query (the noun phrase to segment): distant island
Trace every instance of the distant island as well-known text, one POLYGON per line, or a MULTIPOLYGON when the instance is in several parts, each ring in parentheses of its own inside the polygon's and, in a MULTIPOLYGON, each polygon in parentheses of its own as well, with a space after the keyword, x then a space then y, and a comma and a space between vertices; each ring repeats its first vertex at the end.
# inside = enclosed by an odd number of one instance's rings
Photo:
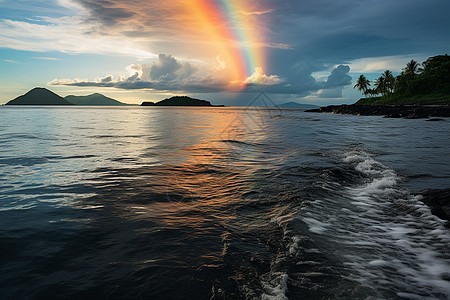
POLYGON ((285 103, 277 105, 278 107, 283 108, 302 108, 307 109, 318 108, 319 106, 311 104, 303 104, 295 102, 289 102, 285 103))
POLYGON ((60 96, 45 88, 34 88, 25 94, 18 97, 6 103, 5 105, 75 105, 60 96))
MULTIPOLYGON (((12 105, 49 106, 47 105, 56 106, 60 105, 81 106, 130 106, 131 104, 121 102, 98 93, 85 96, 80 96, 70 95, 63 98, 55 93, 45 88, 37 87, 24 94, 8 102, 4 105, 12 105)), ((175 97, 168 98, 155 103, 153 102, 143 102, 140 106, 191 106, 214 107, 222 107, 225 105, 212 105, 209 101, 197 99, 186 96, 173 96, 175 97)))
POLYGON ((367 97, 359 99, 356 103, 349 105, 336 105, 324 107, 317 109, 308 110, 308 112, 325 112, 341 114, 370 115, 383 115, 387 117, 398 118, 417 118, 440 117, 450 117, 450 56, 446 54, 431 57, 421 64, 414 60, 412 60, 407 64, 402 73, 395 77, 390 70, 386 70, 379 78, 375 80, 373 89, 370 88, 371 83, 364 75, 360 75, 354 87, 361 91, 367 97))
POLYGON ((84 96, 78 96, 70 95, 65 97, 66 100, 76 105, 85 106, 128 106, 129 104, 121 102, 117 100, 110 98, 98 93, 95 93, 90 95, 84 96))
MULTIPOLYGON (((212 105, 209 101, 197 99, 186 96, 173 96, 175 97, 168 98, 155 103, 153 102, 144 102, 140 105, 143 106, 203 106, 212 107, 216 105, 212 105)), ((223 107, 223 105, 218 105, 219 107, 223 107)))
POLYGON ((101 94, 97 93, 86 96, 78 96, 70 95, 64 98, 49 90, 45 88, 36 87, 38 88, 34 88, 25 94, 18 97, 6 103, 5 105, 34 105, 45 106, 50 105, 54 106, 63 105, 94 106, 123 106, 130 105, 111 98, 105 96, 101 94))

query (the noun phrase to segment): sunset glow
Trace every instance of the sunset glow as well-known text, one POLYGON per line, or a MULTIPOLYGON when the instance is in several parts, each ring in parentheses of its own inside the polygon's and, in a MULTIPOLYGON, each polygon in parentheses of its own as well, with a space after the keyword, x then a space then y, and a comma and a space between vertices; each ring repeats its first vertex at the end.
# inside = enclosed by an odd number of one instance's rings
POLYGON ((374 80, 381 68, 391 68, 394 75, 400 73, 404 65, 412 59, 422 62, 428 57, 445 52, 448 47, 448 33, 444 31, 440 20, 446 20, 447 2, 439 0, 435 6, 415 0, 409 6, 407 15, 403 3, 378 4, 375 9, 367 9, 367 5, 348 2, 317 1, 233 0, 169 0, 165 1, 143 0, 128 1, 118 0, 30 0, 24 1, 0 0, 0 105, 36 87, 45 87, 63 96, 101 93, 128 103, 139 104, 143 101, 157 101, 173 95, 187 95, 202 99, 209 99, 218 104, 245 106, 261 92, 269 93, 279 103, 292 101, 313 104, 351 103, 360 95, 353 87, 361 69, 370 72, 369 79, 374 80))

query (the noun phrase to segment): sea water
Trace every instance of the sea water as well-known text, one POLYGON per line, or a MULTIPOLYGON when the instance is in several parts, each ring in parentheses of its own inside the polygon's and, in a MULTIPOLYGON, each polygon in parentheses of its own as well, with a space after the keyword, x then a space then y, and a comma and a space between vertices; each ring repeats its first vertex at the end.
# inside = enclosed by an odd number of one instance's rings
POLYGON ((111 107, 4 107, 0 108, 0 294, 3 299, 105 298, 118 299, 450 299, 450 230, 420 200, 419 191, 428 188, 450 188, 450 120, 429 123, 424 119, 413 120, 310 113, 294 109, 238 108, 111 107))

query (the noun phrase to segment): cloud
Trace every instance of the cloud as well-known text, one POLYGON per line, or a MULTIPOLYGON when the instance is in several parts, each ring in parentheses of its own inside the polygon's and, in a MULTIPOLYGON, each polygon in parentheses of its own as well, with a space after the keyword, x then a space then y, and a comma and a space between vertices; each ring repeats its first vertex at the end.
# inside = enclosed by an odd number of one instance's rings
POLYGON ((136 43, 130 40, 125 40, 119 36, 109 35, 105 35, 97 33, 95 25, 85 23, 83 18, 78 16, 74 17, 48 18, 42 18, 43 24, 38 24, 29 22, 8 20, 0 20, 0 44, 16 50, 35 51, 57 51, 69 53, 87 53, 110 54, 128 55, 138 57, 153 58, 157 55, 147 51, 136 43))
POLYGON ((99 80, 101 81, 99 82, 104 83, 109 83, 113 81, 113 76, 109 75, 111 76, 108 76, 99 80))
POLYGON ((60 60, 60 59, 52 57, 31 57, 32 59, 45 60, 55 61, 60 60))
POLYGON ((181 64, 173 57, 169 55, 161 54, 158 57, 158 62, 152 65, 148 72, 150 80, 157 81, 182 80, 186 79, 192 76, 198 69, 190 64, 188 63, 181 64))
POLYGON ((230 85, 227 67, 219 69, 213 66, 208 67, 204 67, 195 66, 188 62, 181 62, 170 55, 160 54, 157 61, 150 65, 144 64, 133 64, 126 67, 129 76, 120 76, 115 80, 111 75, 91 81, 77 78, 72 80, 68 79, 56 79, 50 82, 49 85, 58 85, 88 87, 113 87, 121 89, 148 89, 158 91, 175 91, 196 92, 200 93, 209 92, 216 92, 235 91, 245 89, 252 90, 280 84, 284 81, 279 76, 273 75, 265 75, 261 68, 256 68, 255 72, 241 85, 230 85))
POLYGON ((269 75, 271 76, 265 75, 261 67, 255 67, 255 72, 244 81, 245 84, 249 84, 270 85, 274 85, 279 84, 284 81, 283 79, 276 75, 269 75))
POLYGON ((273 7, 272 9, 268 9, 259 11, 244 11, 242 10, 239 12, 245 15, 262 15, 270 13, 274 11, 273 7))
POLYGON ((353 72, 362 73, 380 73, 386 70, 390 70, 396 72, 401 72, 402 70, 411 59, 421 62, 425 61, 427 58, 426 56, 416 55, 400 55, 398 56, 372 57, 357 59, 350 62, 350 66, 353 72))
POLYGON ((331 74, 332 75, 328 76, 327 80, 324 84, 324 88, 330 88, 343 87, 351 84, 352 77, 348 75, 350 68, 349 66, 339 65, 339 66, 332 70, 331 74))
POLYGON ((144 89, 163 92, 207 93, 226 92, 258 92, 263 91, 276 94, 293 94, 305 96, 320 92, 323 96, 335 95, 342 98, 342 88, 351 83, 351 78, 348 74, 350 67, 341 65, 333 69, 326 82, 318 82, 311 75, 314 69, 311 64, 297 64, 294 80, 288 81, 276 75, 266 75, 261 68, 256 68, 255 72, 241 84, 235 85, 230 85, 227 69, 218 68, 213 65, 209 66, 194 65, 188 62, 181 61, 170 55, 160 54, 157 60, 151 64, 133 64, 126 67, 128 75, 115 78, 110 75, 95 80, 79 79, 55 79, 47 84, 52 85, 74 86, 83 87, 109 87, 127 90, 144 89))
POLYGON ((59 51, 71 53, 95 53, 133 56, 137 58, 158 59, 153 63, 128 65, 126 76, 116 78, 105 76, 96 80, 65 80, 53 83, 80 86, 105 86, 126 89, 176 90, 195 91, 230 91, 226 65, 231 68, 233 60, 226 56, 227 52, 245 44, 266 59, 266 65, 249 76, 242 91, 247 92, 263 90, 275 93, 290 93, 299 95, 342 96, 342 87, 347 87, 351 79, 347 65, 355 72, 380 72, 385 69, 400 70, 412 58, 422 61, 428 56, 447 51, 450 46, 448 35, 450 2, 446 0, 433 0, 433 6, 422 0, 409 0, 407 6, 402 1, 374 0, 364 1, 306 0, 302 1, 248 0, 239 11, 242 18, 252 25, 243 26, 259 38, 251 42, 228 40, 223 42, 231 47, 220 52, 208 33, 231 24, 219 23, 206 28, 198 16, 191 11, 194 1, 116 0, 56 0, 71 12, 68 16, 37 18, 43 11, 38 9, 32 19, 10 20, 0 20, 0 46, 29 51, 59 51), (327 76, 325 81, 315 79, 312 75, 317 71, 327 76), (157 55, 153 53, 170 53, 175 56, 157 55), (340 65, 328 75, 332 66, 340 65))
POLYGON ((343 96, 343 89, 341 88, 330 88, 332 89, 328 89, 320 90, 318 93, 318 97, 321 98, 342 98, 343 96))
POLYGON ((90 20, 99 20, 102 24, 110 26, 127 20, 131 18, 135 15, 132 11, 129 11, 125 8, 116 6, 114 1, 80 0, 75 1, 78 3, 90 12, 92 17, 90 20))
POLYGON ((115 80, 111 75, 91 81, 84 79, 56 79, 50 82, 49 85, 59 85, 85 87, 111 87, 128 90, 139 89, 148 89, 156 91, 175 91, 198 92, 211 92, 226 91, 229 85, 224 74, 227 71, 220 72, 210 69, 205 68, 201 69, 187 62, 181 62, 170 55, 160 54, 157 61, 150 65, 142 64, 133 64, 125 67, 130 75, 119 77, 115 80))
POLYGON ((318 98, 343 98, 343 88, 348 85, 352 85, 352 77, 348 75, 349 71, 350 71, 350 67, 345 65, 339 65, 338 67, 334 68, 329 76, 328 76, 326 81, 321 84, 323 88, 317 92, 318 98))

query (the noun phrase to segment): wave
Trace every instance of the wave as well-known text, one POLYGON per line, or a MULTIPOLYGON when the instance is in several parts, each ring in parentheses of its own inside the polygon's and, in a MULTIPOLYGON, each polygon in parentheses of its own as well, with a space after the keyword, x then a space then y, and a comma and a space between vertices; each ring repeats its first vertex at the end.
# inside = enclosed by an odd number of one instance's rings
MULTIPOLYGON (((355 272, 350 277, 370 287, 383 297, 404 297, 407 293, 413 298, 434 298, 445 299, 446 295, 450 295, 450 284, 448 280, 450 267, 449 254, 446 247, 450 244, 450 235, 444 226, 445 222, 432 214, 429 208, 420 201, 421 197, 413 194, 399 184, 404 179, 392 169, 375 160, 368 152, 351 150, 343 155, 342 161, 350 165, 364 176, 361 183, 343 189, 342 198, 343 204, 333 203, 338 209, 334 211, 336 218, 328 218, 324 221, 305 220, 310 224, 310 230, 320 234, 329 231, 345 250, 342 254, 344 262, 355 272)), ((328 199, 327 205, 334 200, 328 199)))

